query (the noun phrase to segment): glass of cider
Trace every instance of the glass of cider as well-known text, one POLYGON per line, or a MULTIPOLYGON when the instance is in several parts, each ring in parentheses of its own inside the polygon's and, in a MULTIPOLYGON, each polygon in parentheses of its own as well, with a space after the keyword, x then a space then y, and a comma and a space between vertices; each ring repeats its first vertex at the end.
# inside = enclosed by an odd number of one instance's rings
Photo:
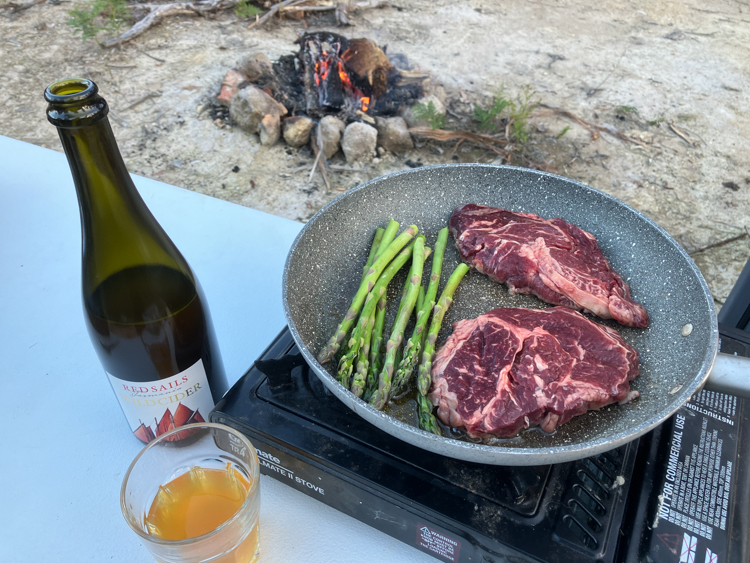
POLYGON ((160 563, 252 563, 259 559, 259 519, 260 501, 259 464, 255 448, 244 435, 227 426, 210 423, 185 425, 160 435, 141 451, 127 470, 121 489, 121 509, 128 524, 140 537, 146 547, 160 563))

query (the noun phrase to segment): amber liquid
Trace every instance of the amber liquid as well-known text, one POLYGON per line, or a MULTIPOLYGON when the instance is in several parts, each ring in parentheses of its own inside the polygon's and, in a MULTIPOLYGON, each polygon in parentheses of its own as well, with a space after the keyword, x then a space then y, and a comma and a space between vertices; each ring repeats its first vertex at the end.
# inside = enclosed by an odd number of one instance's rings
MULTIPOLYGON (((162 539, 175 541, 194 538, 207 534, 226 522, 237 513, 247 497, 251 484, 246 477, 233 468, 219 469, 194 468, 160 487, 145 519, 146 528, 149 534, 162 539)), ((259 534, 257 522, 245 539, 225 556, 212 560, 216 563, 250 563, 258 551, 259 534)))
POLYGON ((103 365, 108 373, 127 381, 153 381, 169 377, 186 369, 202 358, 215 404, 221 398, 227 386, 223 370, 211 350, 216 348, 213 332, 196 285, 181 272, 162 265, 143 265, 125 269, 107 278, 88 296, 83 295, 89 331, 103 365))

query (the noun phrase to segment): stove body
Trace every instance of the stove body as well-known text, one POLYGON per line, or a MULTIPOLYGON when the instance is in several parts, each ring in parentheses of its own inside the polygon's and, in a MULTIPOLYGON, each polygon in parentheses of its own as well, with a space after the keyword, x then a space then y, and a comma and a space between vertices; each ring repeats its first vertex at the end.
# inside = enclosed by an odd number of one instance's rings
MULTIPOLYGON (((490 466, 450 459, 412 447, 375 428, 344 406, 325 388, 304 361, 287 329, 283 331, 212 412, 210 420, 237 428, 249 437, 259 451, 262 472, 441 560, 456 563, 623 561, 687 562, 748 561, 750 549, 742 531, 748 529, 750 469, 737 461, 750 452, 749 407, 737 397, 707 392, 700 393, 664 425, 625 446, 588 459, 555 465, 527 467, 490 466)), ((722 350, 750 356, 750 334, 724 326, 722 350)))

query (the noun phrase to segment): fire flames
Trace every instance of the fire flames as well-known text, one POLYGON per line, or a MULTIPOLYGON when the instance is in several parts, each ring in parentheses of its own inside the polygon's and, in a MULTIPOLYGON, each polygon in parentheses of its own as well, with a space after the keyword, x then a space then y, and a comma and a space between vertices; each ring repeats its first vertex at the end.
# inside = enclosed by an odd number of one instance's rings
POLYGON ((326 95, 326 91, 332 78, 332 69, 334 69, 341 86, 346 101, 353 104, 355 110, 368 111, 370 104, 370 96, 366 96, 352 81, 349 74, 346 69, 343 60, 337 55, 341 45, 335 43, 331 45, 331 51, 322 51, 316 59, 314 72, 315 82, 321 98, 326 95))

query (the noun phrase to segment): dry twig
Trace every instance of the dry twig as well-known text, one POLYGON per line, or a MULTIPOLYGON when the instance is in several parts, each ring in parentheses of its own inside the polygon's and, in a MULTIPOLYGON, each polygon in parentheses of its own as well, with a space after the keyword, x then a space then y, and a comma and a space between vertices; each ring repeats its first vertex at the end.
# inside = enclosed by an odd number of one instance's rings
POLYGON ((13 2, 0 6, 0 10, 8 10, 11 14, 20 12, 30 8, 35 5, 45 2, 47 0, 30 0, 26 2, 21 4, 13 2))
POLYGON ((704 247, 698 249, 689 253, 690 256, 703 252, 703 251, 723 246, 730 243, 743 239, 750 236, 750 232, 749 234, 746 226, 745 231, 739 235, 710 244, 704 247))
POLYGON ((671 122, 668 122, 669 127, 675 134, 681 138, 690 146, 695 147, 697 143, 691 139, 687 134, 676 126, 671 122))
POLYGON ((311 181, 318 163, 320 160, 321 173, 329 193, 331 189, 327 176, 325 165, 325 158, 323 157, 322 142, 322 134, 320 129, 318 126, 316 134, 316 142, 311 144, 316 155, 316 156, 310 176, 311 181))
POLYGON ((137 106, 143 102, 151 98, 159 97, 162 95, 161 91, 155 91, 146 94, 134 102, 123 108, 119 111, 125 111, 133 108, 137 106))

